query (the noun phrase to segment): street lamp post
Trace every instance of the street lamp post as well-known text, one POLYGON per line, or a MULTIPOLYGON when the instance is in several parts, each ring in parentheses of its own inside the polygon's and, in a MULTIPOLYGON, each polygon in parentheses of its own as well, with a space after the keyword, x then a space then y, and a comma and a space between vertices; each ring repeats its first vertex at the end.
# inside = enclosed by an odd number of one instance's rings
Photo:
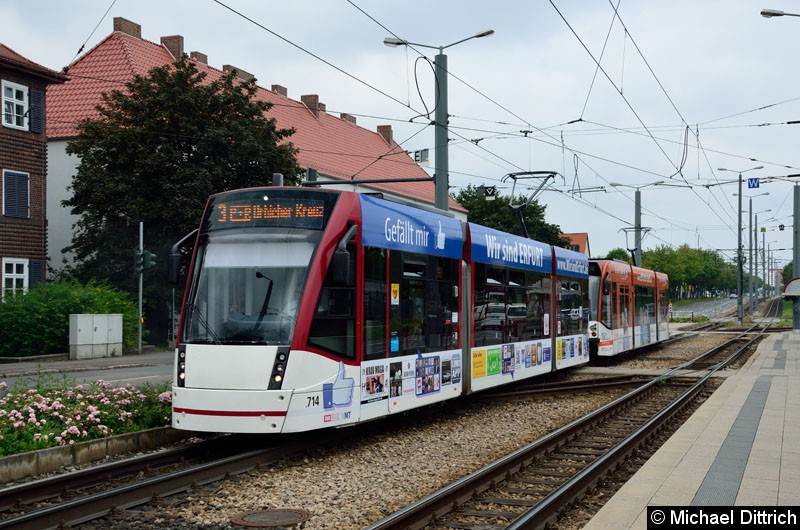
POLYGON ((434 46, 412 42, 392 37, 384 38, 384 44, 390 47, 405 46, 417 46, 440 50, 434 60, 436 85, 435 96, 436 105, 435 110, 435 205, 437 209, 448 211, 449 181, 448 121, 447 57, 442 50, 472 39, 486 37, 492 35, 494 31, 489 29, 444 46, 434 46))
MULTIPOLYGON (((793 278, 800 276, 800 186, 795 182, 793 198, 793 278)), ((800 300, 796 297, 792 298, 793 310, 793 333, 800 334, 800 300)))
MULTIPOLYGON (((794 187, 793 208, 793 277, 800 277, 800 186, 796 183, 794 187)), ((792 297, 793 315, 793 334, 800 334, 800 298, 792 297)), ((786 13, 780 10, 768 9, 762 9, 761 14, 764 18, 780 17, 785 16, 800 17, 800 14, 790 13, 786 13)))
MULTIPOLYGON (((749 272, 749 304, 751 317, 755 314, 758 303, 758 287, 755 280, 758 276, 758 243, 757 238, 758 214, 773 211, 768 209, 753 213, 752 202, 753 196, 749 197, 750 205, 750 223, 749 236, 750 246, 749 253, 750 257, 749 272), (752 219, 755 217, 755 225, 752 219), (754 299, 754 290, 755 292, 755 302, 754 299)), ((767 195, 770 193, 766 192, 759 195, 767 195)))
POLYGON ((757 166, 749 169, 739 171, 722 168, 717 169, 720 171, 728 171, 738 173, 738 219, 737 242, 737 254, 736 258, 737 262, 737 318, 739 326, 743 325, 743 306, 742 299, 743 269, 742 240, 742 174, 749 171, 763 169, 763 166, 757 166))

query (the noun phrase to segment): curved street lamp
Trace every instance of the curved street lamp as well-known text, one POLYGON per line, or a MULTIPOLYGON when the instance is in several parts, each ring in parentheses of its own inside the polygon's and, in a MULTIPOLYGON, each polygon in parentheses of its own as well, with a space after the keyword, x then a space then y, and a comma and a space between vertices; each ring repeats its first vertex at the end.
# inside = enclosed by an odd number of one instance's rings
MULTIPOLYGON (((793 204, 793 246, 792 253, 793 259, 792 276, 796 277, 800 276, 800 185, 796 183, 794 187, 793 204)), ((800 334, 800 299, 797 297, 792 297, 793 329, 793 334, 800 334)), ((800 17, 800 14, 790 13, 786 13, 780 10, 767 9, 763 9, 760 14, 766 18, 785 16, 789 16, 800 17)))
POLYGON ((494 30, 488 29, 468 37, 443 46, 435 46, 412 42, 394 37, 388 37, 383 40, 384 44, 389 47, 406 46, 417 46, 440 50, 434 59, 436 87, 435 98, 436 103, 435 112, 435 205, 437 209, 448 211, 449 177, 448 125, 447 56, 443 53, 445 49, 472 39, 486 37, 494 34, 494 30))
POLYGON ((767 18, 786 16, 793 16, 798 17, 800 14, 786 13, 780 10, 770 9, 762 9, 760 13, 762 17, 767 18))

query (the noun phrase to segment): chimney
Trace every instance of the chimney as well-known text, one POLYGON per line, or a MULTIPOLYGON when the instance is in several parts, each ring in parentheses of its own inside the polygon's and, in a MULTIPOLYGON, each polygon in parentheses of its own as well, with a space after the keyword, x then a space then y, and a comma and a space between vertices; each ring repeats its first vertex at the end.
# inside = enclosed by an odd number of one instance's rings
POLYGON ((288 92, 287 88, 280 85, 274 84, 273 84, 271 88, 272 91, 276 93, 285 97, 288 97, 288 92))
POLYGON ((141 39, 141 25, 133 22, 121 17, 115 17, 113 20, 113 30, 121 32, 132 36, 141 39))
POLYGON ((207 55, 197 51, 194 51, 190 52, 190 57, 198 62, 202 63, 203 64, 208 65, 208 59, 207 55))
POLYGON ((318 95, 314 94, 315 95, 305 95, 301 96, 301 102, 306 105, 316 118, 319 118, 319 114, 320 110, 324 110, 324 105, 320 104, 318 95))
POLYGON ((235 72, 236 77, 245 81, 249 81, 255 78, 253 75, 237 67, 230 65, 223 65, 223 71, 227 73, 235 72))
POLYGON ((184 40, 183 36, 179 35, 174 35, 172 36, 162 36, 160 40, 161 44, 166 47, 173 57, 174 59, 178 60, 183 56, 184 52, 184 40))
POLYGON ((341 119, 349 123, 356 124, 356 117, 352 115, 345 113, 341 113, 340 116, 341 119))
POLYGON ((380 125, 377 127, 377 131, 380 136, 382 136, 388 145, 393 145, 393 140, 392 125, 380 125))

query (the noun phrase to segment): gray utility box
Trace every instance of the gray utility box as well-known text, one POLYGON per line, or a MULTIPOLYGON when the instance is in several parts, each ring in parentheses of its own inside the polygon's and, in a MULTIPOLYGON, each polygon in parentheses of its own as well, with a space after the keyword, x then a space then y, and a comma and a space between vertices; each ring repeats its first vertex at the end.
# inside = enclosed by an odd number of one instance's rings
POLYGON ((69 321, 70 327, 69 331, 70 359, 81 359, 118 356, 122 356, 122 314, 70 314, 69 321))

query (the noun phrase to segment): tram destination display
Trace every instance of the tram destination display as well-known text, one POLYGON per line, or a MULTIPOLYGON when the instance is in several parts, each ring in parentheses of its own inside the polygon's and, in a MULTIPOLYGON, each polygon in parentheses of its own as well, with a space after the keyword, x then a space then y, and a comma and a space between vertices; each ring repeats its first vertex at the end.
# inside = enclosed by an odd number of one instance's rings
POLYGON ((236 194, 221 194, 212 199, 213 207, 208 210, 207 226, 209 230, 218 230, 228 228, 250 227, 273 228, 298 228, 320 230, 324 229, 336 198, 324 195, 319 198, 295 197, 293 193, 258 193, 248 192, 236 194))

